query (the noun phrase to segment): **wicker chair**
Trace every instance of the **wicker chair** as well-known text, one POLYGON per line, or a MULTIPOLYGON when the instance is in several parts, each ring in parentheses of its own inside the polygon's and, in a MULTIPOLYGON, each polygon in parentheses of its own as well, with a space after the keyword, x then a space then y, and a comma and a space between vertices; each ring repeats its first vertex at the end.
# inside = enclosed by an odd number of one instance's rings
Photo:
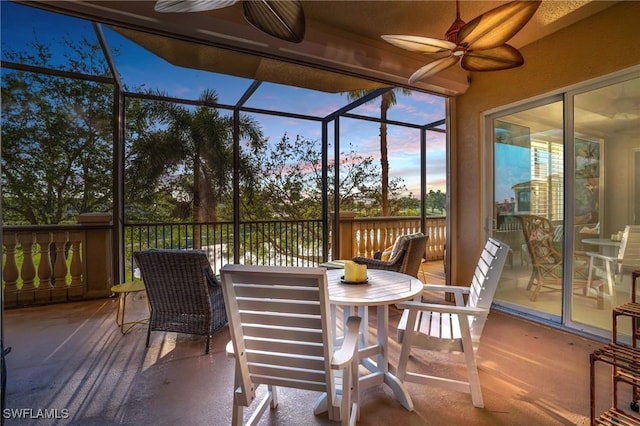
POLYGON ((209 353, 210 336, 226 324, 227 320, 221 284, 217 281, 204 251, 196 250, 182 250, 153 249, 133 253, 134 259, 138 266, 149 298, 150 314, 146 343, 148 348, 151 331, 166 331, 207 336, 205 353, 209 353))
POLYGON ((385 261, 381 259, 382 251, 375 252, 373 259, 364 257, 354 257, 352 260, 360 264, 366 264, 367 268, 389 270, 403 273, 417 278, 420 265, 425 255, 427 242, 429 237, 421 233, 415 233, 413 234, 399 236, 394 244, 389 260, 385 261))
MULTIPOLYGON (((543 291, 562 291, 563 283, 563 271, 564 263, 562 251, 562 243, 556 232, 556 229, 546 217, 532 215, 518 215, 522 228, 523 234, 532 264, 532 271, 527 288, 529 290, 534 287, 531 300, 536 302, 538 295, 543 291)), ((585 254, 576 253, 574 260, 574 276, 571 284, 573 290, 582 289, 583 294, 589 296, 587 279, 588 275, 588 260, 585 254)), ((603 308, 603 296, 600 289, 595 289, 598 308, 603 308)))

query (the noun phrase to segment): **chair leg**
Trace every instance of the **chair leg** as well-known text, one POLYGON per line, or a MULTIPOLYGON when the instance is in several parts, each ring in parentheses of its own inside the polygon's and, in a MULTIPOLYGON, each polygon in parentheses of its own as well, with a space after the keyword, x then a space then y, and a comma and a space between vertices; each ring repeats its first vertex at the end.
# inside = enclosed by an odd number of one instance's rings
POLYGON ((232 406, 232 419, 231 426, 242 426, 243 422, 243 406, 239 404, 235 394, 236 390, 240 386, 241 380, 240 373, 238 368, 237 361, 235 361, 234 376, 234 384, 232 396, 233 403, 232 406))
POLYGON ((605 261, 606 270, 608 287, 610 298, 611 296, 611 302, 612 306, 616 306, 616 295, 614 285, 614 278, 612 274, 611 262, 607 261, 605 261))
POLYGON ((354 424, 360 417, 360 413, 359 406, 360 408, 359 387, 359 366, 360 364, 358 351, 356 350, 354 355, 354 359, 353 364, 350 370, 352 375, 351 380, 351 386, 352 390, 351 399, 351 415, 350 424, 354 424))
POLYGON ((146 344, 147 349, 149 346, 150 339, 151 327, 151 323, 149 323, 149 326, 147 331, 146 344))
POLYGON ((467 368, 469 384, 469 389, 474 407, 483 408, 484 406, 480 381, 475 354, 469 328, 468 318, 465 314, 458 317, 461 328, 463 350, 467 368))
POLYGON ((351 418, 350 410, 352 397, 352 391, 351 382, 352 376, 350 366, 342 370, 342 384, 340 404, 339 417, 335 419, 335 413, 333 409, 329 409, 329 420, 340 420, 342 426, 348 426, 351 418))
POLYGON ((535 268, 533 268, 531 273, 530 277, 526 290, 530 290, 536 281, 537 276, 535 268))
MULTIPOLYGON (((478 408, 483 408, 484 406, 482 393, 476 359, 475 358, 475 353, 471 346, 471 350, 467 350, 467 344, 463 343, 464 347, 464 354, 467 366, 469 381, 469 387, 473 405, 478 408)), ((469 345, 471 342, 469 337, 469 339, 469 345)))
POLYGON ((403 334, 402 345, 397 368, 396 375, 401 382, 404 382, 407 371, 408 358, 409 358, 411 351, 411 347, 413 335, 415 334, 416 324, 418 314, 417 310, 409 309, 404 333, 403 334))
POLYGON ((278 399, 278 394, 277 387, 275 386, 268 386, 268 390, 271 394, 270 407, 273 409, 277 408, 279 402, 278 399))
POLYGON ((531 301, 536 301, 542 287, 543 283, 539 276, 536 279, 536 284, 533 293, 531 297, 531 301))
POLYGON ((242 426, 243 422, 243 406, 239 405, 235 399, 235 397, 233 402, 232 417, 232 423, 230 423, 234 426, 242 426))
POLYGON ((592 277, 594 265, 594 258, 592 255, 590 258, 588 272, 586 292, 587 297, 590 293, 592 281, 592 277))

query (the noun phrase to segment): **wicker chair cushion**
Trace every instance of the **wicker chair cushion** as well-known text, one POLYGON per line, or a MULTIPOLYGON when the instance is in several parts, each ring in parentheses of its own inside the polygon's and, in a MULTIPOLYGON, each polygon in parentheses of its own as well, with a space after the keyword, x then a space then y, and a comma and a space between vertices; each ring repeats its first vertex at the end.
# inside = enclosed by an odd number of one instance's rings
POLYGON ((535 253, 534 254, 538 262, 543 263, 556 263, 557 261, 551 249, 552 245, 551 236, 545 230, 538 228, 531 230, 530 239, 532 247, 535 253))
POLYGON ((394 246, 390 246, 383 250, 380 256, 380 260, 385 261, 385 262, 390 260, 389 259, 393 256, 391 256, 393 251, 394 246))
POLYGON ((389 256, 389 259, 394 258, 401 250, 406 249, 407 243, 408 245, 407 238, 409 238, 405 235, 400 235, 402 236, 397 237, 392 247, 391 252, 389 256))

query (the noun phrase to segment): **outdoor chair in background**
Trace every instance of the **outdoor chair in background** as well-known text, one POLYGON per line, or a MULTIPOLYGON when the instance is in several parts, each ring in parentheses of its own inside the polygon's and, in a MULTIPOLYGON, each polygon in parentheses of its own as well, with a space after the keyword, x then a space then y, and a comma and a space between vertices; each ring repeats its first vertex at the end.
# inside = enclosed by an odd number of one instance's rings
POLYGON ((590 259, 589 264, 587 289, 590 289, 593 281, 593 273, 596 268, 593 260, 598 259, 602 261, 604 265, 607 284, 609 295, 612 299, 612 306, 616 305, 615 275, 620 274, 621 276, 625 274, 631 275, 631 272, 640 268, 640 225, 627 225, 624 231, 617 256, 608 256, 601 253, 593 252, 586 252, 590 259))
POLYGON ((217 282, 205 252, 200 250, 185 250, 151 249, 133 253, 134 259, 139 268, 149 300, 150 314, 146 343, 148 348, 151 331, 165 331, 206 336, 206 345, 205 352, 209 354, 210 336, 225 325, 227 321, 221 285, 217 282))
POLYGON ((415 301, 401 303, 396 306, 404 310, 398 326, 398 339, 402 346, 396 375, 402 382, 412 382, 470 393, 472 398, 473 405, 480 408, 484 406, 475 356, 481 336, 506 259, 510 249, 507 245, 490 237, 486 243, 476 267, 470 286, 440 285, 425 285, 424 290, 432 292, 454 293, 455 305, 427 303, 415 301), (453 353, 462 353, 465 359, 468 376, 468 381, 455 380, 448 377, 427 375, 408 371, 408 360, 413 348, 419 349, 453 353))
POLYGON ((248 424, 257 423, 269 404, 275 409, 278 403, 277 386, 317 391, 325 393, 314 408, 315 415, 328 410, 329 420, 341 420, 343 425, 354 425, 358 415, 358 370, 357 343, 361 319, 357 317, 348 317, 341 348, 334 352, 334 340, 330 315, 327 277, 325 268, 310 268, 240 265, 225 265, 221 270, 225 302, 229 321, 231 340, 227 346, 227 354, 235 358, 235 380, 233 392, 233 404, 232 425, 241 425, 243 420, 243 407, 249 407, 256 395, 257 386, 264 384, 268 386, 267 393, 254 410, 248 424))
MULTIPOLYGON (((517 215, 520 221, 525 242, 531 262, 532 270, 527 289, 535 288, 530 299, 535 302, 542 290, 555 292, 563 290, 563 269, 564 263, 562 251, 562 234, 558 231, 559 227, 554 227, 547 218, 535 215, 517 215)), ((574 260, 574 276, 571 284, 574 290, 582 288, 582 293, 590 297, 587 280, 588 276, 588 257, 583 253, 576 253, 574 260)), ((603 308, 602 291, 595 289, 598 308, 603 308)))
POLYGON ((384 251, 379 251, 374 254, 374 258, 369 258, 357 256, 352 259, 354 262, 367 265, 368 269, 378 269, 389 270, 403 273, 417 278, 421 263, 425 257, 427 242, 429 237, 421 233, 416 233, 412 234, 399 236, 396 240, 388 255, 388 261, 383 258, 384 251))

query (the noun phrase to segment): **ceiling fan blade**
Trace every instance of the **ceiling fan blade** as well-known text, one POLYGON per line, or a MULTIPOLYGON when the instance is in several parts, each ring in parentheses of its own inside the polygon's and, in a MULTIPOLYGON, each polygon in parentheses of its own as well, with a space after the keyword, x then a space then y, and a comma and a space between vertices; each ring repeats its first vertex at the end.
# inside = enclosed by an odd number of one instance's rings
POLYGON ((461 61, 462 68, 469 71, 492 71, 501 70, 518 67, 524 64, 524 58, 518 50, 511 46, 506 44, 492 49, 467 51, 461 61))
POLYGON ((238 0, 157 0, 155 5, 154 10, 158 12, 174 12, 178 13, 189 12, 198 12, 223 8, 235 4, 238 0))
POLYGON ((504 44, 512 37, 523 28, 535 13, 541 2, 540 0, 534 1, 514 1, 493 9, 477 17, 462 27, 458 34, 458 43, 479 50, 491 49, 504 44))
POLYGON ((381 38, 391 44, 409 51, 429 54, 440 53, 448 50, 452 50, 456 47, 455 43, 444 40, 426 37, 407 35, 382 35, 381 38))
POLYGON ((281 0, 277 1, 261 0, 253 0, 251 1, 243 1, 243 9, 245 18, 253 25, 260 30, 277 38, 287 41, 298 43, 303 41, 305 32, 305 17, 301 2, 297 0, 281 0))
POLYGON ((454 65, 459 61, 459 57, 451 55, 443 58, 438 59, 424 66, 415 72, 408 80, 409 84, 411 84, 415 82, 426 78, 454 65))

